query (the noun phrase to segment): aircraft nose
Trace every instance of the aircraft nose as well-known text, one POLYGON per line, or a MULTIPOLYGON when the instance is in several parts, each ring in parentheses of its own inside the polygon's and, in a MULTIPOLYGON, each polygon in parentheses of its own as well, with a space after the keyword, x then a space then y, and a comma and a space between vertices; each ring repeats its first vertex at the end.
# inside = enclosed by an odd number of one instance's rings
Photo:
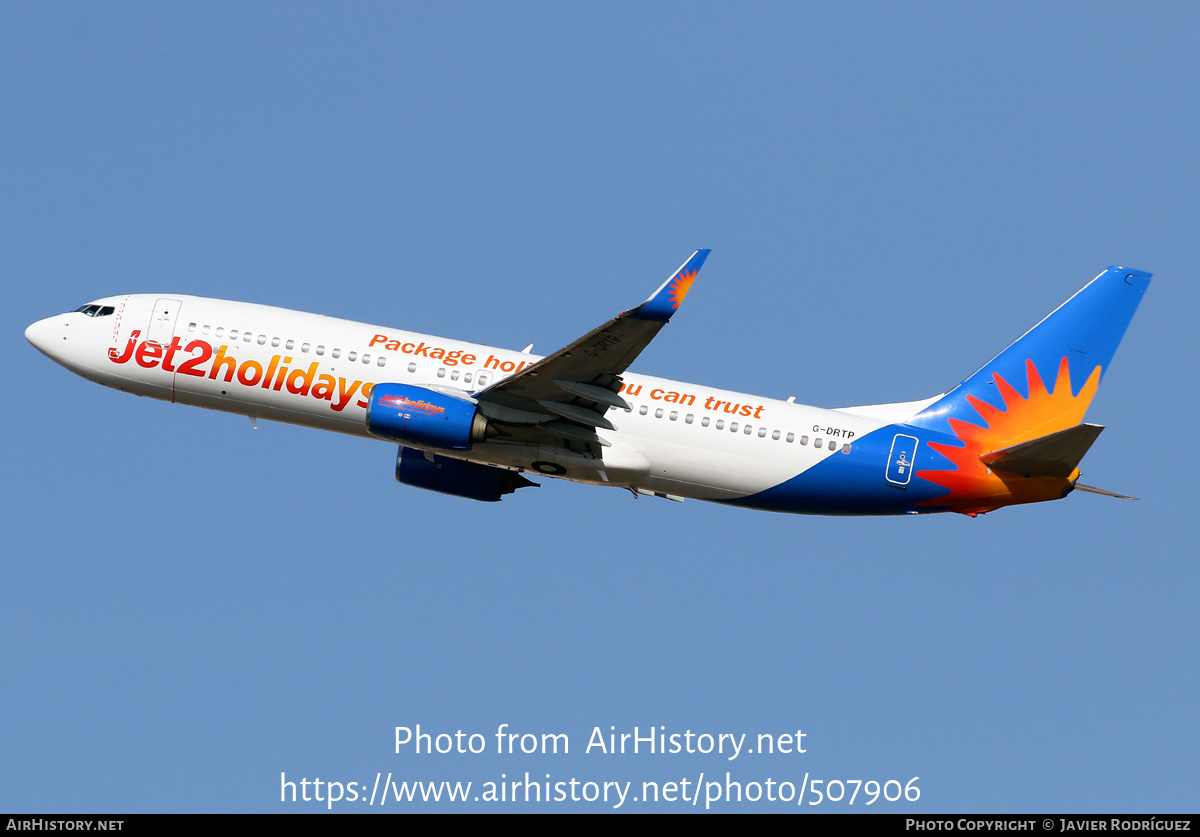
POLYGON ((26 339, 36 348, 44 354, 51 356, 55 348, 55 343, 62 343, 61 326, 58 316, 40 320, 28 326, 25 332, 26 339))

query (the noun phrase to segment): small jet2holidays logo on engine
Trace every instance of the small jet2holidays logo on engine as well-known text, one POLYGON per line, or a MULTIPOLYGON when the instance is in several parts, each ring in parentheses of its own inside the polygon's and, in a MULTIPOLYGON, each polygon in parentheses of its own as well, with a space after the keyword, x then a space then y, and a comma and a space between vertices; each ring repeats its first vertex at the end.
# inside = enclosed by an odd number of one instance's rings
POLYGON ((381 402, 386 403, 398 409, 413 412, 417 412, 432 416, 444 414, 446 408, 423 400, 413 400, 403 395, 386 395, 380 398, 381 402))

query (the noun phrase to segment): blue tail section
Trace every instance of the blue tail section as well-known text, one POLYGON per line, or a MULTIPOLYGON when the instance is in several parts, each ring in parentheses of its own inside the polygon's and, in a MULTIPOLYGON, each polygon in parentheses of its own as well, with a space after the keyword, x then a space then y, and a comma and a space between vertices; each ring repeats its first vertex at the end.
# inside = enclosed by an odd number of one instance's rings
MULTIPOLYGON (((1023 399, 1031 398, 1033 388, 1052 382, 1069 382, 1072 396, 1084 396, 1088 401, 1107 368, 1150 282, 1151 273, 1114 266, 1108 268, 1019 339, 947 394, 909 420, 910 424, 950 432, 952 418, 979 426, 988 405, 1002 411, 1009 410, 1002 390, 1014 391, 1023 399), (1094 374, 1097 378, 1086 394, 1081 392, 1094 374)), ((1060 398, 1068 393, 1054 392, 1060 398)))

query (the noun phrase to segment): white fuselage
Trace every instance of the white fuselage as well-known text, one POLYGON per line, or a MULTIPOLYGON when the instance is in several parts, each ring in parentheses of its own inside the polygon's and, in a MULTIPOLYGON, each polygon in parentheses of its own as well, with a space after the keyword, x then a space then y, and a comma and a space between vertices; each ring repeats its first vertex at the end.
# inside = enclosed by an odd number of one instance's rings
MULTIPOLYGON (((126 295, 96 301, 115 310, 109 315, 62 314, 33 324, 26 333, 30 341, 49 357, 89 380, 137 394, 190 405, 368 437, 366 413, 371 388, 378 383, 398 382, 470 395, 534 363, 538 355, 262 305, 182 295, 126 295)), ((621 391, 631 410, 610 409, 607 416, 617 429, 603 434, 611 444, 600 458, 563 446, 515 444, 491 440, 463 452, 438 451, 457 458, 594 484, 610 484, 682 498, 725 500, 756 494, 798 475, 888 423, 884 420, 628 372, 621 391)))

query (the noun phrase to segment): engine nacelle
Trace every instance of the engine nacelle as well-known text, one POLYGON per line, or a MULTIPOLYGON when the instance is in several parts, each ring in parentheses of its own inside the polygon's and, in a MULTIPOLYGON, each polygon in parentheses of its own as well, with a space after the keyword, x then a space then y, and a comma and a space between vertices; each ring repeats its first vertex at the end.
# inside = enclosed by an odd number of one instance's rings
POLYGON ((462 461, 401 446, 397 456, 396 477, 399 482, 425 489, 486 502, 494 502, 522 487, 539 485, 513 471, 462 461))
POLYGON ((372 435, 397 442, 455 450, 465 450, 487 437, 487 421, 472 401, 421 387, 395 383, 377 384, 372 390, 367 411, 367 428, 372 435))

